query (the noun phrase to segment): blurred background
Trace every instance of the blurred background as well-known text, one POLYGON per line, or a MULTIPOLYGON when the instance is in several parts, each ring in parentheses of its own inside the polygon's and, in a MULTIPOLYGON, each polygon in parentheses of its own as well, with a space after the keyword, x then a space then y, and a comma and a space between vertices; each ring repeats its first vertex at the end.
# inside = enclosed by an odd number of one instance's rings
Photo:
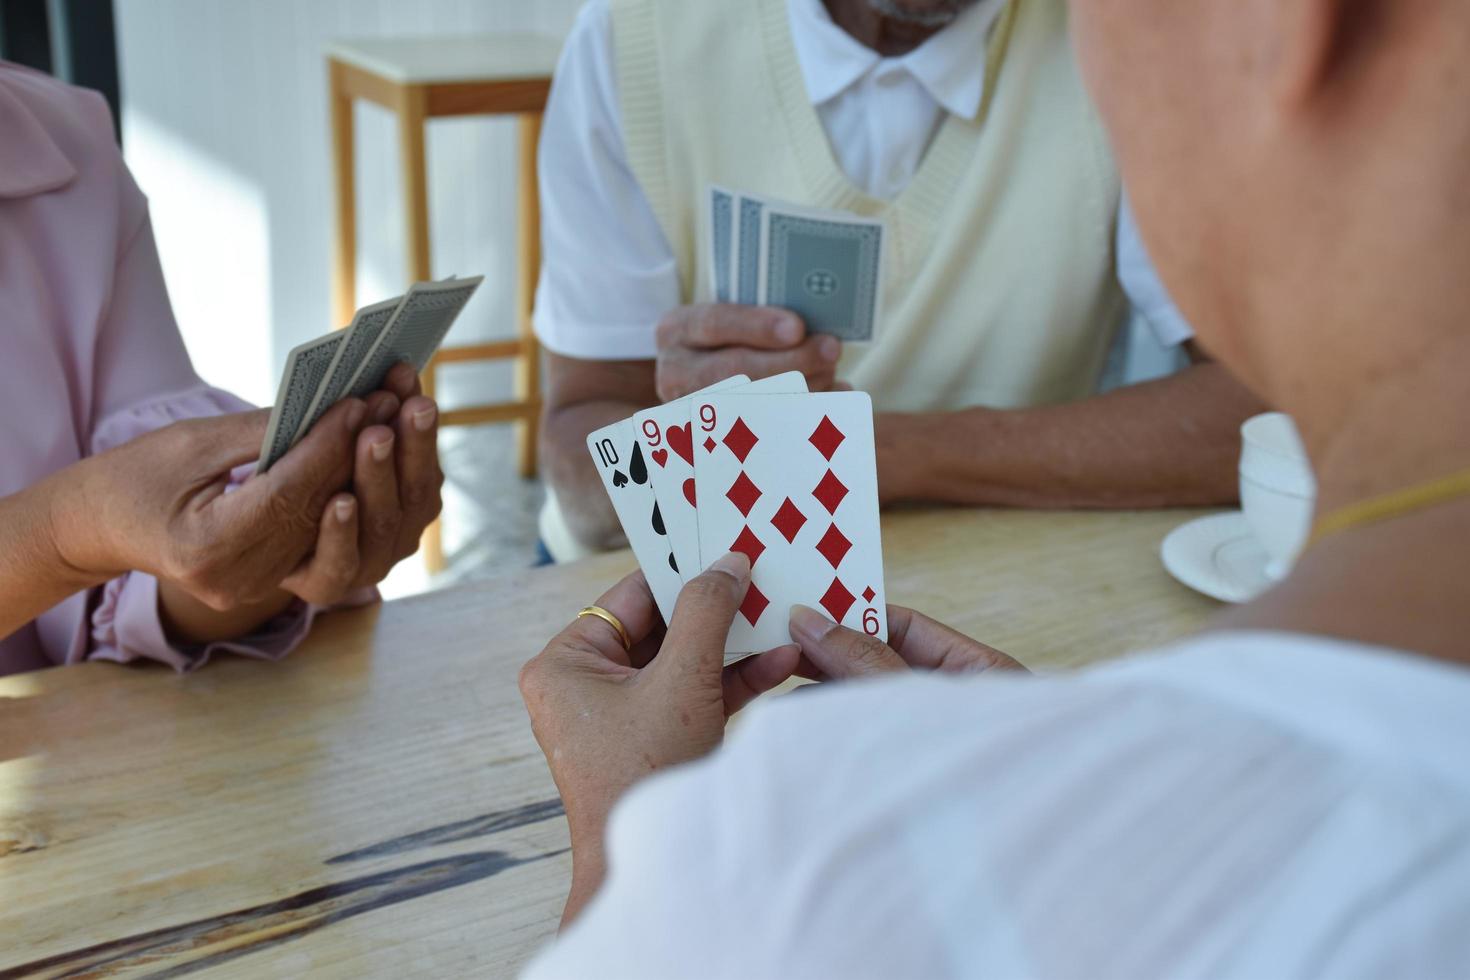
MULTIPOLYGON (((0 55, 102 92, 113 106, 125 158, 151 203, 153 223, 176 316, 197 369, 206 381, 260 404, 271 404, 288 351, 333 326, 332 291, 334 187, 326 53, 342 38, 406 41, 531 32, 558 44, 570 29, 582 0, 414 0, 0 0, 0 55)), ((484 274, 484 284, 450 334, 451 346, 515 336, 518 241, 517 124, 513 116, 462 116, 430 120, 426 137, 432 276, 484 274)), ((442 571, 421 560, 401 562, 383 588, 389 598, 527 567, 535 560, 541 484, 519 473, 513 427, 504 423, 447 427, 440 439, 446 482, 442 571)), ((399 129, 392 111, 359 98, 353 109, 356 170, 356 306, 401 293, 408 283, 399 129)), ((437 396, 445 410, 511 398, 512 362, 480 361, 441 366, 437 396)), ((1163 351, 1135 321, 1115 350, 1112 381, 1138 380, 1172 370, 1177 353, 1163 351)))
MULTIPOLYGON (((333 198, 326 49, 340 38, 402 38, 530 31, 561 39, 572 25, 580 0, 414 0, 0 0, 0 55, 103 92, 115 108, 125 158, 147 196, 174 310, 197 369, 205 380, 259 404, 271 404, 288 350, 332 327, 333 198)), ((485 282, 450 335, 456 345, 513 335, 516 256, 516 126, 510 116, 436 119, 428 125, 427 150, 433 276, 484 274, 485 282)), ((447 477, 444 527, 447 570, 432 581, 441 584, 529 565, 534 557, 540 486, 515 472, 513 429, 505 424, 446 428, 441 444, 447 477)), ((357 302, 360 306, 403 291, 406 259, 397 126, 391 112, 359 99, 354 108, 357 173, 357 302)), ((512 386, 510 362, 485 362, 442 367, 439 394, 445 408, 508 398, 512 386)), ((385 590, 394 596, 421 590, 431 581, 422 561, 402 562, 385 590)))

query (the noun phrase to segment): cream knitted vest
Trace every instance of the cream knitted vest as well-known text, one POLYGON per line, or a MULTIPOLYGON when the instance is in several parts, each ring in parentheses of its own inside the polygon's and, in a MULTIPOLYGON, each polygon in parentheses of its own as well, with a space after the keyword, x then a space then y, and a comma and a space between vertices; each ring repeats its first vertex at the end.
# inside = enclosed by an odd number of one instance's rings
POLYGON ((1121 308, 1112 245, 1119 186, 1104 134, 1081 86, 1068 41, 1064 0, 1012 0, 991 38, 993 85, 976 120, 947 117, 910 185, 892 203, 872 199, 849 181, 835 162, 818 116, 808 98, 792 41, 784 0, 611 0, 615 55, 626 146, 631 165, 676 255, 686 302, 710 300, 706 197, 709 184, 884 219, 888 235, 884 291, 878 339, 868 346, 849 345, 840 372, 885 410, 930 410, 969 406, 1018 407, 1076 399, 1094 391, 1121 308))

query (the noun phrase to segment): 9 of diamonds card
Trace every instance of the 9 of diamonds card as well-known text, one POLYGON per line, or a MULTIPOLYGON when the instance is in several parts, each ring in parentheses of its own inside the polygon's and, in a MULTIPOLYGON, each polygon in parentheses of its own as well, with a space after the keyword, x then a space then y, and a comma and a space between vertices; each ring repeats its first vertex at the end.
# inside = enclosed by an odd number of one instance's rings
POLYGON ((789 643, 789 607, 798 603, 823 611, 837 623, 886 640, 887 634, 871 400, 862 392, 807 394, 749 394, 733 392, 702 396, 691 402, 691 428, 695 445, 695 476, 701 558, 706 564, 732 549, 746 553, 752 564, 752 582, 727 639, 726 653, 753 653, 789 643))

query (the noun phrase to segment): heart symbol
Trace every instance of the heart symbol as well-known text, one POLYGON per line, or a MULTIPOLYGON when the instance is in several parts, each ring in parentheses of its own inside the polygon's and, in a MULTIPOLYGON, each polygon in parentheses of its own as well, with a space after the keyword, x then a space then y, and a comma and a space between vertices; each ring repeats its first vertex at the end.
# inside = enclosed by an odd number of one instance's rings
POLYGON ((629 481, 627 475, 620 471, 615 470, 612 480, 614 487, 621 488, 626 486, 629 481))
POLYGON ((682 458, 689 464, 693 466, 692 437, 690 423, 686 423, 682 426, 671 426, 666 429, 666 434, 669 446, 682 458))
POLYGON ((666 466, 668 455, 667 450, 661 449, 651 451, 651 457, 661 468, 666 466))
POLYGON ((692 507, 697 507, 696 502, 695 481, 691 478, 685 480, 682 486, 683 493, 692 507))

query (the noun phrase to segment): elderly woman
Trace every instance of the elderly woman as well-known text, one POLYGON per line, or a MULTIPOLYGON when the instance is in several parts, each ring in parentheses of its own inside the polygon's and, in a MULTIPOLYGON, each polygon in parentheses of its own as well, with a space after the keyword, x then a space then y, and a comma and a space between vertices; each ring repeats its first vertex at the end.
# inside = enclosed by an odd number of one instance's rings
POLYGON ((996 652, 905 609, 890 608, 890 646, 833 625, 811 610, 792 611, 795 644, 721 675, 722 640, 749 579, 744 556, 730 555, 687 586, 662 637, 645 583, 632 577, 598 601, 626 630, 589 615, 570 626, 523 672, 522 688, 570 820, 574 871, 563 936, 530 977, 1116 977, 1461 976, 1470 964, 1470 252, 1470 5, 1461 0, 1330 0, 1237 4, 1142 0, 1071 0, 1072 24, 1087 80, 1112 134, 1146 242, 1202 342, 1258 394, 1296 416, 1319 481, 1317 535, 1286 582, 1174 647, 1065 676, 1028 678, 996 652), (719 749, 726 712, 796 667, 798 651, 827 677, 884 677, 774 704, 719 749), (704 759, 651 779, 649 771, 704 759))
POLYGON ((143 198, 118 154, 102 99, 17 66, 0 63, 0 530, 0 674, 92 659, 161 661, 180 669, 194 668, 222 649, 270 658, 282 656, 304 636, 318 608, 373 598, 372 585, 414 548, 422 528, 438 513, 440 477, 435 446, 437 413, 407 365, 398 366, 383 391, 336 406, 285 458, 262 477, 244 478, 262 440, 268 415, 202 383, 194 373, 172 317, 143 198))

